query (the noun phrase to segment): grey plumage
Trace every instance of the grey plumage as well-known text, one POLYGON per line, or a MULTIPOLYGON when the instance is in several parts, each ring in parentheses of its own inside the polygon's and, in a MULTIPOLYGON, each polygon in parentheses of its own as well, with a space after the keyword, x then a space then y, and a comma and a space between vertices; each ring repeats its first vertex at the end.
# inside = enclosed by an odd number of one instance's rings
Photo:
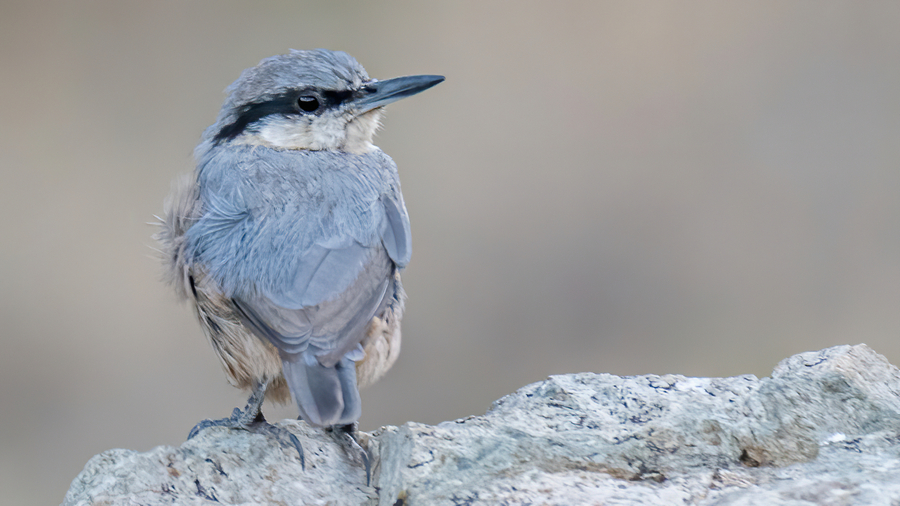
POLYGON ((358 387, 375 381, 396 361, 405 296, 398 273, 410 260, 411 246, 409 222, 394 161, 370 143, 383 105, 431 87, 444 79, 437 76, 417 76, 380 81, 370 79, 363 68, 345 52, 297 51, 263 60, 258 66, 246 70, 227 90, 228 96, 215 123, 206 130, 196 150, 197 168, 193 176, 179 183, 168 202, 160 238, 169 277, 181 296, 193 300, 197 315, 232 384, 245 389, 265 385, 268 399, 285 402, 289 388, 304 421, 321 426, 353 424, 361 414, 358 387))

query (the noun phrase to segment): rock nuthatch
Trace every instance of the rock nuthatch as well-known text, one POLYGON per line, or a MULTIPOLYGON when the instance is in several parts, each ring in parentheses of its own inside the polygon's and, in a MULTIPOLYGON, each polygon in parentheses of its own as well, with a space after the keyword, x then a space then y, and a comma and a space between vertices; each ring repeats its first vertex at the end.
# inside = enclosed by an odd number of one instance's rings
POLYGON ((292 397, 303 420, 314 426, 340 428, 355 445, 356 423, 362 410, 358 388, 375 382, 394 364, 400 349, 400 325, 405 298, 398 273, 411 259, 410 226, 394 161, 371 143, 384 105, 428 89, 444 80, 442 76, 422 75, 375 81, 351 55, 320 49, 270 57, 248 69, 226 90, 228 95, 214 124, 206 129, 195 151, 196 171, 176 185, 167 203, 159 238, 165 258, 168 278, 182 298, 191 300, 203 330, 218 357, 232 386, 252 391, 246 408, 227 419, 201 422, 190 435, 214 424, 247 429, 263 427, 284 443, 287 437, 303 455, 297 438, 263 422, 260 410, 264 398, 283 403, 292 397))

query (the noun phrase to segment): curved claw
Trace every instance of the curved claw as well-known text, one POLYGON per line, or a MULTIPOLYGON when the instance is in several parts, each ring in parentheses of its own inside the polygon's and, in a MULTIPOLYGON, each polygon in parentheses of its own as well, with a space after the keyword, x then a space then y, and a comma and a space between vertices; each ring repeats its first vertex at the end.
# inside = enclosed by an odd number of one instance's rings
POLYGON ((283 427, 271 424, 264 421, 256 422, 246 429, 254 432, 264 434, 279 442, 283 446, 292 446, 297 450, 300 460, 302 469, 305 470, 305 457, 303 449, 299 439, 292 433, 283 427))
POLYGON ((290 440, 294 445, 298 452, 300 459, 301 465, 301 469, 305 471, 305 458, 302 446, 298 438, 292 433, 288 432, 290 440))
POLYGON ((358 424, 355 423, 333 428, 339 435, 345 444, 357 451, 359 457, 365 469, 366 475, 366 487, 370 486, 371 476, 371 465, 368 453, 359 443, 357 438, 358 428, 358 424))
POLYGON ((367 451, 360 446, 358 442, 355 438, 351 438, 356 445, 359 449, 361 453, 361 458, 363 462, 365 470, 366 476, 366 487, 370 486, 371 476, 371 468, 369 456, 367 451))

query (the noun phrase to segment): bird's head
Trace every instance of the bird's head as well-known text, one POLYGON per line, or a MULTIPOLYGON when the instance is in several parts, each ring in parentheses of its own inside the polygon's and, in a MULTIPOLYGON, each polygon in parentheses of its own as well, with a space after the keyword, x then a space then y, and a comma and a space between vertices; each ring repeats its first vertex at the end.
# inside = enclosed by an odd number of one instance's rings
POLYGON ((387 104, 423 91, 443 81, 443 76, 426 75, 402 77, 380 81, 370 78, 362 66, 347 53, 318 49, 306 51, 294 51, 262 60, 257 66, 248 69, 226 90, 229 95, 222 107, 217 122, 207 130, 205 137, 217 145, 225 142, 266 146, 277 149, 332 150, 361 154, 373 150, 372 139, 378 126, 382 108, 387 104))

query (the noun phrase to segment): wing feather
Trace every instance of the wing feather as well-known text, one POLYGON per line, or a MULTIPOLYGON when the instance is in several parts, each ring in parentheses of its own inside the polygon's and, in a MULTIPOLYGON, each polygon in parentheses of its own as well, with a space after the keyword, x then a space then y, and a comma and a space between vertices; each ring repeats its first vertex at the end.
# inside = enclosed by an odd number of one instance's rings
POLYGON ((392 260, 401 268, 407 265, 411 256, 411 237, 409 217, 399 192, 394 195, 389 195, 382 199, 385 214, 386 224, 381 236, 383 244, 392 260))

